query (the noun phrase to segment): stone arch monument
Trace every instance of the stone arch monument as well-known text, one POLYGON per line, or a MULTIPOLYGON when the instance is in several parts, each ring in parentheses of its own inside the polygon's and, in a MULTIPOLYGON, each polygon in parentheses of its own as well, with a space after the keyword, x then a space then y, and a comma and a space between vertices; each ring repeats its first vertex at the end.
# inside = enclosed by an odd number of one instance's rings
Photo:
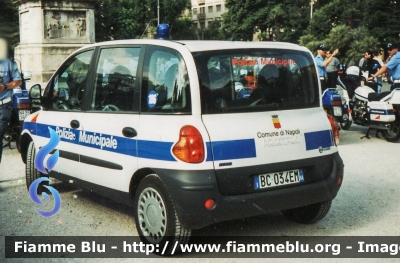
POLYGON ((77 49, 87 44, 94 43, 95 39, 94 24, 94 5, 97 0, 71 0, 67 1, 33 0, 13 0, 13 2, 19 6, 20 38, 20 42, 15 51, 15 58, 21 62, 22 71, 32 71, 31 83, 46 83, 54 72, 61 64, 67 56, 77 49))

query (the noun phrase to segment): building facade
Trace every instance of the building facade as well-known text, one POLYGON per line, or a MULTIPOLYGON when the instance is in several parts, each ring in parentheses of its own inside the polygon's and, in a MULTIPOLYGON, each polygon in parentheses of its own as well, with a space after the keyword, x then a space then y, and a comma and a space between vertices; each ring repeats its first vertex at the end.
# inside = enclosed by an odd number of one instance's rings
POLYGON ((211 21, 215 19, 220 19, 223 13, 227 11, 224 0, 191 0, 192 8, 192 18, 194 27, 200 31, 206 29, 211 21))

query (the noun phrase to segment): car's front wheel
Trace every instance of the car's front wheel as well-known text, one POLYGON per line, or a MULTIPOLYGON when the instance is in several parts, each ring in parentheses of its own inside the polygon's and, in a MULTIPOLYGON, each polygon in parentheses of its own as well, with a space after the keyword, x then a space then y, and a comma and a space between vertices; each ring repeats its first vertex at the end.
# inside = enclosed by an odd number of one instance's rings
MULTIPOLYGON (((36 155, 36 151, 35 146, 33 141, 32 140, 29 144, 27 151, 26 164, 26 170, 25 168, 26 174, 26 183, 28 190, 33 181, 34 181, 39 178, 46 176, 37 170, 34 164, 35 159, 36 155)), ((43 182, 39 185, 38 192, 39 193, 40 193, 46 190, 46 189, 41 186, 44 185, 48 184, 48 182, 43 182)))
POLYGON ((320 220, 325 217, 328 213, 330 209, 332 201, 331 200, 329 201, 323 202, 310 205, 292 209, 281 211, 284 216, 292 221, 304 224, 309 224, 314 223, 320 220))
POLYGON ((149 244, 159 244, 159 251, 156 251, 157 254, 168 255, 178 251, 174 247, 176 240, 181 244, 188 242, 191 234, 191 230, 185 228, 181 225, 172 199, 166 187, 157 174, 149 174, 140 183, 136 191, 134 200, 136 228, 142 241, 149 244), (163 249, 165 245, 167 249, 163 249))

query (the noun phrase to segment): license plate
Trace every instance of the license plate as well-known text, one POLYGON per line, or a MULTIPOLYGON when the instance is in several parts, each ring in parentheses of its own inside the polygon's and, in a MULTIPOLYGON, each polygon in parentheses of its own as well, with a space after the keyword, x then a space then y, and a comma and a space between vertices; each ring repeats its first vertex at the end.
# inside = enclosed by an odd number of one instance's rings
POLYGON ((334 116, 342 116, 342 108, 338 106, 334 106, 333 108, 334 116))
POLYGON ((30 111, 28 110, 19 110, 19 120, 22 121, 29 115, 30 115, 30 111))
POLYGON ((302 169, 294 169, 296 170, 291 170, 272 173, 258 175, 254 177, 254 187, 256 190, 259 189, 267 188, 291 184, 300 183, 304 182, 304 173, 302 169))

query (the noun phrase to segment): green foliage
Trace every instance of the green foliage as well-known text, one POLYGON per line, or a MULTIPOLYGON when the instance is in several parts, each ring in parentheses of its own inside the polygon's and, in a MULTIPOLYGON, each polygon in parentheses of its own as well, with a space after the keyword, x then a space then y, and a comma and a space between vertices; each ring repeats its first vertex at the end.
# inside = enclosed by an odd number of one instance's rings
POLYGON ((223 30, 235 40, 252 40, 253 33, 255 33, 255 28, 260 25, 261 21, 257 21, 257 17, 264 16, 264 17, 268 14, 263 10, 261 0, 255 0, 251 1, 247 0, 242 1, 234 0, 226 0, 226 6, 229 11, 222 15, 224 23, 223 30))
POLYGON ((210 21, 207 28, 204 32, 204 40, 226 40, 227 38, 222 30, 222 25, 221 20, 215 19, 212 21, 210 21))
POLYGON ((324 43, 331 49, 339 48, 340 52, 339 56, 339 60, 349 66, 357 64, 362 55, 366 51, 378 51, 389 41, 398 41, 400 30, 397 20, 400 14, 399 5, 394 1, 389 1, 385 3, 379 0, 350 1, 348 0, 335 0, 322 6, 316 10, 307 30, 308 34, 313 37, 304 37, 300 38, 300 43, 315 51, 315 42, 324 43))
POLYGON ((227 0, 226 5, 229 11, 223 17, 224 31, 232 35, 238 36, 235 39, 252 40, 253 32, 260 31, 259 40, 269 40, 286 41, 296 43, 303 34, 309 23, 310 11, 309 0, 227 0))
POLYGON ((363 4, 363 14, 364 16, 363 25, 367 27, 370 35, 372 35, 378 38, 380 42, 386 43, 388 42, 399 41, 399 32, 400 34, 399 22, 398 20, 400 16, 400 2, 398 1, 366 0, 363 4))
POLYGON ((19 42, 19 18, 18 9, 16 5, 14 4, 12 0, 0 0, 0 7, 1 5, 2 14, 0 17, 0 37, 6 39, 10 46, 10 51, 12 56, 15 47, 19 42))
POLYGON ((183 18, 175 21, 174 26, 174 30, 171 34, 171 39, 176 40, 197 40, 198 36, 196 31, 193 26, 193 21, 189 18, 183 18))
POLYGON ((339 25, 331 29, 330 33, 328 35, 328 43, 326 43, 328 46, 340 49, 344 48, 352 39, 352 37, 349 26, 344 25, 339 25))
MULTIPOLYGON (((95 19, 96 41, 101 41, 117 39, 122 39, 141 38, 150 24, 153 28, 157 25, 157 0, 100 0, 95 4, 95 19)), ((160 23, 166 23, 170 25, 171 34, 179 35, 179 32, 174 32, 174 25, 184 10, 189 7, 190 9, 190 0, 173 0, 175 1, 160 0, 160 9, 160 23)), ((179 30, 183 29, 178 26, 179 30)))

